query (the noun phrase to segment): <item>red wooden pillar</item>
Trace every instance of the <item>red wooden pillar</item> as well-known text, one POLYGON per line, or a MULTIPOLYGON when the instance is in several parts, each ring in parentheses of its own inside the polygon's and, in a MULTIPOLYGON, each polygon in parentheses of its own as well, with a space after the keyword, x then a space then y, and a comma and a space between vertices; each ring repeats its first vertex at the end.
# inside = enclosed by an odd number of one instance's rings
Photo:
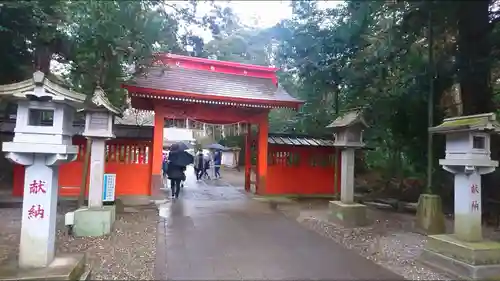
POLYGON ((162 162, 163 146, 163 141, 164 135, 163 137, 164 127, 164 116, 162 111, 158 109, 155 109, 154 120, 154 126, 153 139, 152 148, 153 152, 152 155, 152 170, 151 172, 152 176, 161 175, 162 162))
POLYGON ((268 116, 268 112, 265 113, 259 121, 259 124, 257 140, 257 147, 258 151, 257 156, 257 177, 256 194, 265 194, 266 190, 268 161, 268 116))
POLYGON ((249 122, 247 125, 247 131, 245 137, 245 189, 247 192, 250 191, 250 187, 251 183, 250 184, 251 176, 251 160, 252 156, 251 151, 251 144, 252 140, 251 131, 251 125, 249 122))

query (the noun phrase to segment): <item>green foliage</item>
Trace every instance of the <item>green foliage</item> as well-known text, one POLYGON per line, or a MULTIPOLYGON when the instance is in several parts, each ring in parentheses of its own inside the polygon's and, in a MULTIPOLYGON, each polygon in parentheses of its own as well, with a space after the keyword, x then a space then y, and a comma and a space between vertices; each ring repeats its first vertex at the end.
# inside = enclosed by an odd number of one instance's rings
MULTIPOLYGON (((371 126, 365 135, 368 145, 378 149, 367 153, 368 164, 373 167, 383 167, 390 173, 404 173, 423 174, 426 166, 427 110, 430 83, 428 71, 435 70, 434 87, 434 115, 436 120, 442 120, 445 108, 440 104, 446 92, 457 79, 457 69, 461 66, 456 61, 458 42, 454 40, 460 28, 459 22, 463 20, 459 12, 464 6, 466 1, 448 2, 414 1, 382 2, 348 1, 331 9, 318 9, 315 1, 293 1, 294 19, 284 21, 275 28, 276 35, 280 42, 278 57, 281 65, 293 79, 297 89, 297 96, 307 101, 295 118, 295 130, 309 134, 316 134, 322 131, 327 123, 335 118, 336 106, 341 110, 356 107, 363 107, 371 126), (433 12, 434 50, 435 65, 429 65, 428 50, 428 17, 433 12)), ((467 2, 469 10, 481 10, 480 4, 467 2)), ((462 91, 462 96, 469 94, 462 91)), ((475 111, 483 110, 476 107, 475 111)))
MULTIPOLYGON (((429 92, 433 88, 433 112, 436 123, 446 115, 482 113, 497 110, 499 101, 500 55, 500 30, 496 24, 500 19, 497 1, 488 0, 466 1, 345 1, 333 8, 319 9, 316 1, 292 1, 293 17, 271 28, 261 29, 245 26, 229 7, 222 9, 214 4, 209 14, 197 17, 197 1, 187 1, 179 5, 169 1, 149 0, 130 1, 64 0, 1 2, 0 7, 0 35, 3 39, 0 45, 0 83, 9 83, 28 78, 35 67, 47 72, 52 59, 69 66, 64 80, 76 89, 90 95, 96 85, 102 85, 114 104, 123 105, 124 93, 118 85, 135 71, 139 72, 156 50, 183 53, 185 45, 191 45, 195 56, 262 65, 277 65, 283 70, 279 75, 280 86, 305 102, 300 111, 276 110, 270 114, 270 132, 299 133, 321 136, 330 133, 324 128, 344 110, 355 107, 363 107, 370 127, 365 134, 367 145, 376 149, 365 153, 368 168, 384 170, 388 176, 424 175, 426 166, 429 92), (199 25, 213 32, 213 40, 206 43, 199 37, 189 33, 179 35, 184 25, 199 25), (430 25, 433 31, 433 64, 429 63, 429 41, 430 25), (451 89, 456 83, 460 85, 458 94, 451 89)), ((434 155, 441 155, 443 144, 439 138, 435 143, 434 155)), ((242 142, 242 138, 223 142, 242 142)), ((498 158, 498 150, 493 152, 493 158, 498 158)))
POLYGON ((68 26, 66 32, 72 43, 72 56, 65 58, 71 64, 69 76, 73 85, 81 92, 91 93, 97 84, 101 85, 114 103, 118 104, 123 103, 124 92, 119 85, 132 74, 126 68, 135 65, 149 58, 154 51, 158 51, 158 46, 165 50, 179 49, 176 41, 177 23, 174 17, 159 8, 155 8, 156 1, 74 1, 67 8, 72 11, 71 20, 75 23, 68 26))
POLYGON ((196 16, 197 1, 188 1, 181 3, 169 3, 157 0, 119 1, 108 1, 86 0, 78 1, 56 0, 39 0, 33 1, 1 2, 0 7, 0 34, 4 40, 0 46, 0 56, 2 63, 0 67, 0 83, 11 83, 28 78, 35 68, 48 73, 52 62, 57 61, 68 68, 63 78, 67 83, 78 91, 91 95, 98 84, 106 91, 111 101, 117 105, 124 105, 124 92, 119 85, 135 71, 141 71, 143 66, 149 65, 153 52, 164 51, 179 53, 184 53, 185 36, 179 35, 179 28, 181 24, 204 27, 216 33, 224 15, 216 5, 212 4, 216 15, 205 15, 200 18, 196 16))
MULTIPOLYGON (((496 1, 475 1, 466 1, 347 1, 328 9, 319 9, 316 1, 292 1, 293 18, 282 22, 272 28, 261 30, 250 29, 245 27, 235 28, 206 45, 205 55, 214 54, 220 59, 258 64, 264 63, 278 65, 283 70, 279 75, 281 85, 293 95, 305 101, 299 112, 284 110, 273 111, 270 116, 270 131, 276 132, 300 133, 319 136, 327 134, 325 126, 345 110, 354 107, 363 107, 371 127, 364 133, 367 145, 375 149, 367 152, 365 160, 368 168, 384 171, 388 178, 413 176, 422 177, 426 172, 429 90, 433 89, 433 112, 436 125, 445 115, 470 114, 491 111, 498 102, 498 79, 500 75, 498 59, 500 36, 499 30, 495 25, 499 20, 499 12, 491 8, 497 5, 496 1), (433 64, 429 59, 429 25, 433 31, 433 64), (460 94, 453 93, 452 85, 460 84, 460 94), (255 51, 250 43, 256 41, 261 51, 255 51), (492 87, 488 87, 490 73, 493 77, 492 87), (476 48, 479 41, 481 46, 476 48)), ((442 154, 444 145, 441 137, 434 140, 435 161, 434 170, 438 170, 437 160, 442 154)))

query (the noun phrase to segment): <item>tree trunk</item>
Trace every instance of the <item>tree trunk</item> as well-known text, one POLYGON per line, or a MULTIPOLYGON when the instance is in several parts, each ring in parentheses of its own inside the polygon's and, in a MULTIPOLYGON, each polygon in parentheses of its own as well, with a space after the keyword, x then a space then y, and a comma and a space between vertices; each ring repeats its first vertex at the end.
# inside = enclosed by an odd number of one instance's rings
MULTIPOLYGON (((458 55, 457 59, 459 71, 458 77, 463 105, 463 114, 466 115, 494 112, 495 108, 492 98, 490 54, 491 54, 491 44, 490 39, 491 31, 489 17, 489 0, 477 0, 475 1, 460 1, 458 13, 458 55)), ((498 198, 499 193, 495 185, 495 179, 498 173, 494 173, 484 177, 482 197, 484 203, 486 203, 487 198, 498 198)), ((500 140, 493 136, 491 144, 491 158, 498 159, 499 154, 500 140)), ((485 204, 482 212, 488 212, 485 204)))
POLYGON ((490 41, 489 4, 489 0, 479 0, 475 1, 460 1, 458 13, 458 55, 457 59, 459 71, 458 79, 460 84, 463 107, 463 115, 469 115, 490 112, 494 110, 492 100, 492 91, 490 81, 491 70, 490 61, 491 46, 490 41))
POLYGON ((50 46, 46 44, 40 43, 36 48, 34 53, 35 57, 34 65, 35 69, 47 74, 50 72, 50 65, 52 54, 51 49, 50 51, 50 46))

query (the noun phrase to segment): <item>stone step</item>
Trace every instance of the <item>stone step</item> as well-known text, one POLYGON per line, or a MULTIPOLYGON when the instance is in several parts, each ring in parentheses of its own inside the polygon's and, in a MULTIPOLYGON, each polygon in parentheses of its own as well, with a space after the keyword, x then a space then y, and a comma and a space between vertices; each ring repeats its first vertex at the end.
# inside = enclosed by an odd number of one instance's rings
POLYGON ((86 281, 91 280, 91 269, 87 269, 80 277, 78 280, 82 281, 86 281))

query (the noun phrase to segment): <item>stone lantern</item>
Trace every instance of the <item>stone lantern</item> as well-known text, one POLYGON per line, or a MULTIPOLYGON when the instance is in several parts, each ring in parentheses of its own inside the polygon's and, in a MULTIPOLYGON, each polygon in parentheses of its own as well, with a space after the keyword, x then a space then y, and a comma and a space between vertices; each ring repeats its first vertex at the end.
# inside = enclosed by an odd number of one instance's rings
POLYGON ((30 274, 39 277, 37 273, 31 271, 37 268, 48 268, 43 278, 50 278, 53 264, 64 264, 68 267, 60 270, 72 270, 81 263, 81 259, 65 256, 55 257, 56 223, 58 195, 58 165, 75 160, 78 153, 78 147, 72 144, 72 138, 74 134, 73 123, 75 108, 80 107, 86 96, 69 90, 51 81, 42 72, 38 71, 33 74, 33 78, 22 82, 0 86, 0 95, 17 100, 18 107, 13 141, 3 143, 3 149, 8 159, 15 163, 26 166, 22 213, 22 223, 19 256, 19 272, 12 270, 0 270, 4 274, 15 274, 14 280, 30 274))
POLYGON ((439 161, 440 165, 447 171, 454 174, 454 235, 436 235, 428 236, 428 241, 420 259, 426 264, 446 270, 450 273, 465 279, 497 279, 500 275, 500 243, 496 242, 483 240, 482 231, 481 175, 493 172, 498 165, 498 161, 490 160, 490 134, 498 133, 500 126, 494 113, 448 118, 440 125, 429 129, 430 132, 446 135, 446 145, 445 158, 439 161))
POLYGON ((368 127, 362 116, 360 109, 354 109, 335 119, 327 128, 334 128, 334 144, 341 152, 341 172, 340 176, 341 188, 341 201, 331 201, 329 205, 331 213, 329 218, 344 225, 353 227, 366 225, 368 223, 366 215, 366 206, 354 202, 354 181, 355 159, 355 150, 364 147, 363 136, 363 130, 368 127))
POLYGON ((86 114, 84 119, 86 120, 83 135, 87 137, 92 137, 110 139, 115 137, 113 130, 115 116, 122 116, 122 111, 110 103, 106 95, 101 87, 97 87, 92 97, 91 101, 87 103, 84 110, 86 114))
MULTIPOLYGON (((99 236, 107 234, 111 232, 115 217, 115 209, 113 205, 107 206, 103 206, 103 201, 109 192, 114 202, 114 192, 113 187, 104 181, 106 146, 106 140, 116 137, 113 132, 114 121, 115 115, 121 115, 122 111, 111 104, 107 98, 102 88, 97 87, 90 101, 86 103, 84 110, 85 114, 85 126, 83 136, 91 140, 91 148, 89 194, 89 203, 88 208, 81 208, 74 212, 74 231, 77 236, 99 236), (103 190, 106 183, 107 185, 107 190, 103 190)), ((109 181, 116 181, 115 177, 106 180, 109 181)))

